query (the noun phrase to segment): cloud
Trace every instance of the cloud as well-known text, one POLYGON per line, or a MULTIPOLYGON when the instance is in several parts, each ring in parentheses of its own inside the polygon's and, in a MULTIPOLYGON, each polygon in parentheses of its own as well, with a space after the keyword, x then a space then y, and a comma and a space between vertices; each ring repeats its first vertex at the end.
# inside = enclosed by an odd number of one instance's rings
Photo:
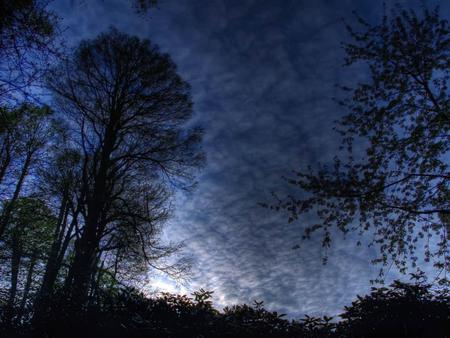
POLYGON ((334 84, 354 80, 364 75, 341 68, 344 57, 339 43, 347 38, 340 18, 350 18, 353 9, 379 20, 381 5, 372 1, 256 1, 219 0, 161 1, 160 9, 150 13, 150 19, 136 17, 125 0, 96 2, 74 7, 62 1, 57 4, 74 44, 80 39, 94 36, 112 25, 131 34, 149 38, 172 56, 184 78, 191 84, 196 113, 196 122, 204 126, 206 131, 204 147, 208 157, 208 165, 198 178, 199 186, 194 193, 178 195, 176 215, 169 225, 166 234, 169 238, 186 241, 186 251, 195 258, 196 264, 190 285, 182 291, 204 288, 215 290, 215 300, 219 306, 264 299, 268 308, 288 313, 292 317, 304 314, 336 314, 358 294, 367 292, 370 288, 368 281, 376 276, 378 270, 369 263, 375 252, 365 247, 355 249, 355 238, 344 240, 336 233, 328 265, 321 266, 322 250, 319 237, 303 243, 300 251, 291 248, 300 242, 302 224, 288 224, 284 218, 259 207, 258 203, 270 200, 270 191, 287 192, 281 177, 289 174, 290 170, 329 161, 337 151, 339 139, 331 130, 333 122, 344 113, 331 99, 338 94, 334 84))

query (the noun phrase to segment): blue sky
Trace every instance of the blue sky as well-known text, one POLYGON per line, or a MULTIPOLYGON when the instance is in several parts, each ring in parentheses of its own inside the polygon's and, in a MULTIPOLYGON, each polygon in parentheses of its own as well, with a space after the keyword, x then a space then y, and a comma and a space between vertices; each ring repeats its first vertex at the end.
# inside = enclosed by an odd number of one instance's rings
MULTIPOLYGON (((261 208, 258 202, 271 202, 271 191, 286 193, 287 186, 280 178, 293 170, 331 160, 338 150, 339 136, 332 131, 333 121, 346 113, 331 100, 339 94, 334 84, 351 83, 366 76, 361 69, 346 69, 342 67, 344 56, 340 45, 347 37, 341 18, 353 21, 352 11, 356 10, 370 21, 377 22, 381 17, 382 1, 320 0, 314 1, 292 0, 161 0, 159 7, 145 16, 136 16, 126 0, 87 1, 77 4, 70 0, 56 0, 53 6, 62 18, 69 44, 92 37, 112 26, 128 33, 148 38, 174 59, 182 76, 191 84, 195 108, 195 122, 205 128, 204 149, 207 155, 207 165, 198 176, 198 187, 193 193, 177 195, 175 216, 165 230, 167 238, 186 242, 185 253, 192 257, 194 265, 189 283, 181 286, 160 277, 153 283, 157 287, 184 292, 191 292, 201 287, 215 291, 215 303, 220 306, 263 299, 269 309, 285 312, 292 318, 306 313, 335 315, 357 295, 370 290, 369 280, 377 277, 378 267, 369 264, 376 251, 372 248, 354 246, 357 240, 336 234, 326 267, 321 264, 322 250, 319 237, 304 243, 300 241, 302 224, 288 224, 285 217, 261 208), (291 248, 299 242, 301 247, 298 251, 291 248)), ((442 1, 442 16, 449 17, 449 6, 442 1)), ((421 1, 399 1, 417 8, 421 1)), ((399 277, 392 268, 388 278, 399 277)), ((431 6, 440 1, 423 1, 431 6)))

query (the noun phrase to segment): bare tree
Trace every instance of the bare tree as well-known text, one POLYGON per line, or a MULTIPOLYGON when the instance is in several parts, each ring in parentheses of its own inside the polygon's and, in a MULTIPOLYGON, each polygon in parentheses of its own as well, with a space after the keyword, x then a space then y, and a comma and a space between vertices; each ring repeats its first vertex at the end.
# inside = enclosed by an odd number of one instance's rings
POLYGON ((176 67, 167 55, 162 53, 147 40, 140 40, 112 29, 95 39, 82 42, 70 60, 56 68, 49 78, 49 88, 53 91, 58 106, 72 123, 72 138, 82 154, 82 164, 80 210, 83 220, 75 246, 75 254, 68 278, 71 299, 80 306, 86 302, 102 239, 112 231, 125 227, 131 227, 138 232, 136 215, 129 211, 130 195, 141 183, 156 182, 186 187, 192 182, 193 172, 203 161, 203 154, 199 148, 201 129, 184 127, 192 115, 192 104, 189 92, 189 85, 176 73, 176 67))
POLYGON ((48 9, 49 0, 18 0, 16 1, 1 1, 0 6, 0 104, 31 97, 36 97, 37 92, 34 86, 38 84, 49 67, 52 60, 58 53, 57 42, 58 20, 55 14, 48 9))

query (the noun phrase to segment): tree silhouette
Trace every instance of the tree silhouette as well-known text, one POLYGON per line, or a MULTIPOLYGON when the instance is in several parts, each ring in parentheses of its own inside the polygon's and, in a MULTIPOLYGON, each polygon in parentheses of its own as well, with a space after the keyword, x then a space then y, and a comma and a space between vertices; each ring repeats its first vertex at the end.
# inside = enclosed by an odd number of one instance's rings
POLYGON ((151 257, 146 237, 164 217, 164 203, 160 203, 162 190, 149 187, 148 182, 157 184, 187 186, 191 180, 193 170, 202 163, 203 157, 198 145, 201 139, 201 130, 197 128, 188 129, 183 127, 193 114, 188 84, 177 75, 175 66, 168 56, 161 53, 146 40, 142 41, 112 29, 95 39, 82 42, 71 58, 54 70, 48 80, 49 88, 53 91, 57 105, 74 127, 71 134, 72 141, 78 145, 82 158, 81 184, 78 201, 83 219, 75 245, 75 254, 66 282, 72 300, 82 305, 86 303, 90 282, 96 269, 102 243, 132 235, 139 244, 140 255, 148 261, 151 257))
POLYGON ((41 107, 29 104, 23 104, 15 108, 6 108, 0 109, 0 120, 1 124, 0 131, 0 157, 3 161, 0 165, 0 186, 2 197, 8 201, 0 211, 0 240, 6 230, 12 214, 14 210, 16 201, 18 200, 26 184, 26 179, 30 174, 42 161, 46 156, 46 151, 52 138, 53 130, 53 126, 51 117, 52 113, 48 106, 41 107))
MULTIPOLYGON (((389 287, 373 288, 369 295, 358 297, 351 305, 346 307, 338 320, 326 316, 322 318, 307 316, 299 320, 287 320, 283 314, 266 310, 261 302, 257 302, 252 306, 244 304, 230 306, 220 310, 214 308, 211 301, 212 291, 199 290, 190 296, 164 293, 157 297, 147 297, 135 289, 127 287, 101 290, 96 300, 89 305, 85 311, 73 312, 65 303, 65 295, 57 292, 51 300, 50 310, 51 316, 46 318, 40 323, 44 328, 40 336, 56 338, 70 333, 75 336, 94 337, 182 337, 274 337, 334 338, 360 337, 364 338, 381 337, 418 337, 425 338, 448 337, 450 333, 450 300, 448 292, 421 281, 412 283, 396 281, 389 287)), ((21 321, 13 330, 5 331, 5 326, 0 326, 9 336, 20 337, 28 337, 31 328, 28 321, 21 321)))
POLYGON ((58 20, 55 14, 48 9, 48 0, 17 0, 15 1, 0 1, 0 8, 0 104, 3 105, 7 102, 15 101, 32 96, 36 97, 33 88, 43 77, 51 62, 58 53, 57 42, 58 20))
POLYGON ((323 231, 323 246, 329 246, 331 241, 331 228, 336 228, 345 233, 349 231, 370 232, 374 234, 373 242, 380 248, 381 254, 375 262, 387 263, 391 260, 404 272, 410 261, 414 266, 423 247, 425 253, 424 259, 434 259, 436 267, 449 270, 448 230, 449 198, 449 136, 450 124, 448 87, 450 54, 450 34, 448 22, 440 18, 437 10, 430 11, 425 9, 421 16, 397 6, 389 15, 385 15, 379 25, 371 25, 358 16, 362 31, 347 26, 352 42, 344 45, 347 65, 361 63, 365 65, 369 76, 368 80, 351 88, 343 87, 351 95, 340 103, 350 111, 339 123, 337 128, 343 137, 343 146, 348 152, 348 159, 336 158, 332 166, 321 165, 318 170, 298 171, 295 176, 288 179, 288 183, 298 188, 303 193, 300 198, 293 196, 279 201, 272 209, 285 210, 289 215, 289 221, 294 221, 308 213, 315 213, 321 221, 306 227, 305 238, 315 231, 323 231), (355 145, 367 145, 364 154, 354 149, 355 145))
MULTIPOLYGON (((21 198, 15 201, 15 206, 11 215, 10 222, 2 247, 2 259, 8 259, 10 267, 9 271, 10 281, 8 287, 8 298, 3 320, 10 325, 12 320, 16 321, 20 321, 25 309, 29 302, 32 289, 36 287, 36 283, 39 267, 45 259, 51 242, 53 231, 56 221, 48 207, 42 200, 30 198, 21 198)), ((3 276, 7 275, 3 272, 3 276)))
POLYGON ((56 285, 62 282, 61 270, 68 264, 68 260, 73 250, 73 241, 77 233, 78 221, 81 208, 77 201, 78 190, 81 182, 81 154, 75 149, 70 147, 63 135, 58 134, 56 143, 50 148, 51 155, 47 165, 41 166, 37 173, 37 177, 39 180, 39 187, 37 194, 47 201, 52 206, 53 212, 57 216, 53 234, 51 240, 51 245, 47 253, 44 271, 39 289, 33 303, 36 321, 47 309, 49 299, 51 299, 56 285))
POLYGON ((390 288, 373 288, 371 293, 363 297, 359 296, 350 306, 345 308, 345 312, 340 316, 344 319, 339 324, 337 332, 346 337, 378 337, 385 336, 408 337, 447 337, 450 333, 449 319, 450 315, 450 298, 447 292, 438 293, 432 292, 431 285, 422 281, 411 284, 395 281, 390 288))

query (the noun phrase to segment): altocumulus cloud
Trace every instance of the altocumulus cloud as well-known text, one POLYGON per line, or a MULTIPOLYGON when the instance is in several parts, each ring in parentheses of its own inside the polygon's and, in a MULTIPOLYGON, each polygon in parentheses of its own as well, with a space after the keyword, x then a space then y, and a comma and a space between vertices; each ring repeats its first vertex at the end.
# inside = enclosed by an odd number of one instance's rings
MULTIPOLYGON (((65 19, 68 35, 78 36, 72 42, 91 37, 113 25, 126 32, 149 38, 172 56, 184 78, 191 84, 196 113, 195 122, 203 126, 206 132, 204 146, 209 162, 198 178, 198 189, 192 193, 177 195, 175 216, 167 228, 167 236, 173 240, 183 240, 186 244, 186 250, 196 261, 190 284, 180 289, 172 285, 170 289, 190 292, 201 287, 215 291, 215 301, 220 306, 263 299, 268 308, 288 313, 292 318, 304 314, 336 314, 359 293, 367 292, 370 288, 369 280, 377 276, 377 268, 370 265, 375 250, 364 247, 355 249, 355 238, 345 239, 337 233, 326 267, 321 264, 323 252, 318 237, 306 242, 301 241, 301 224, 288 224, 284 218, 259 207, 257 203, 270 201, 270 191, 286 192, 281 176, 290 174, 290 170, 331 160, 338 148, 338 136, 331 131, 334 122, 343 112, 331 99, 339 94, 335 88, 335 83, 348 83, 364 76, 361 72, 342 69, 343 55, 339 43, 347 38, 341 18, 352 20, 352 9, 376 21, 381 17, 381 5, 373 1, 297 1, 217 0, 161 1, 160 8, 150 13, 150 17, 136 17, 125 0, 103 1, 75 6, 69 0, 55 2, 54 7, 65 19), (301 250, 292 250, 293 245, 301 243, 301 250)), ((156 286, 171 285, 168 280, 156 282, 156 286)), ((389 279, 398 275, 392 270, 389 279)), ((450 11, 443 7, 444 15, 450 11)), ((408 5, 419 5, 408 1, 408 5)))

